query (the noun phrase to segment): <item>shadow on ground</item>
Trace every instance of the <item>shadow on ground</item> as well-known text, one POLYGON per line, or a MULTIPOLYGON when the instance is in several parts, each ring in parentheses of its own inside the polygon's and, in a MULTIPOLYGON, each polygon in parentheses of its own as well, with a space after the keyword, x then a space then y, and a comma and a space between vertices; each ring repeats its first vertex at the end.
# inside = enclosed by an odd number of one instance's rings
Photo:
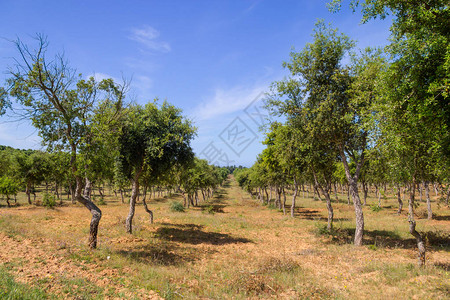
MULTIPOLYGON (((295 214, 297 216, 301 219, 314 220, 319 221, 327 221, 327 217, 323 216, 318 210, 303 208, 302 209, 301 207, 296 209, 295 214)), ((349 219, 347 218, 333 218, 334 223, 335 222, 342 221, 349 221, 349 219)), ((289 207, 285 209, 289 210, 291 208, 289 207)))
POLYGON ((196 245, 199 244, 224 245, 226 244, 245 243, 249 243, 253 241, 245 238, 234 237, 230 235, 220 233, 203 231, 203 226, 194 224, 170 224, 164 223, 165 227, 161 227, 157 229, 156 233, 156 237, 164 240, 171 241, 179 242, 196 245))
MULTIPOLYGON (((398 234, 396 232, 384 230, 365 230, 364 233, 363 243, 366 245, 373 245, 379 248, 392 248, 415 249, 417 248, 417 244, 415 238, 403 238, 398 234)), ((450 250, 450 236, 448 233, 439 231, 429 231, 427 232, 421 232, 422 236, 428 248, 443 249, 450 250)), ((332 235, 332 243, 343 244, 349 244, 353 243, 355 231, 354 227, 351 229, 333 229, 331 233, 326 233, 332 235)))
POLYGON ((168 246, 164 246, 152 244, 148 244, 132 250, 120 250, 115 253, 121 256, 135 261, 141 263, 146 263, 153 264, 170 266, 179 265, 186 262, 195 261, 195 255, 181 255, 175 252, 174 247, 168 246))
POLYGON ((433 216, 433 219, 440 221, 446 221, 450 220, 450 215, 444 215, 438 216, 440 215, 437 215, 433 216))

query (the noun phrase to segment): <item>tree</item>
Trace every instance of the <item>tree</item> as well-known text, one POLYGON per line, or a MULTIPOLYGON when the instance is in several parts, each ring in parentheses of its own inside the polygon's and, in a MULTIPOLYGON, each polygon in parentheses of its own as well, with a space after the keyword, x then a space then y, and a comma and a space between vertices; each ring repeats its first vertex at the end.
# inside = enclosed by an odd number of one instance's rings
POLYGON ((139 105, 135 105, 129 108, 119 138, 119 152, 123 174, 131 181, 132 189, 130 200, 130 209, 126 221, 126 229, 128 233, 132 233, 132 222, 135 210, 136 199, 139 192, 139 180, 143 172, 147 171, 159 174, 166 172, 174 165, 192 156, 192 151, 190 146, 190 142, 195 133, 195 129, 188 120, 184 119, 181 114, 181 110, 165 102, 160 107, 155 103, 148 103, 143 107, 139 105))
POLYGON ((15 156, 16 172, 17 170, 16 176, 18 180, 25 184, 25 191, 29 204, 32 204, 31 199, 31 195, 34 185, 37 185, 44 181, 45 177, 50 173, 50 159, 48 153, 43 152, 39 151, 34 151, 28 154, 27 152, 23 151, 17 151, 17 153, 15 156))
POLYGON ((16 195, 19 189, 19 185, 18 184, 13 178, 7 176, 3 176, 1 177, 0 178, 0 194, 6 196, 6 199, 8 207, 10 207, 10 202, 9 202, 11 194, 12 195, 16 195))
MULTIPOLYGON (((331 160, 333 151, 337 151, 343 164, 354 205, 356 218, 356 227, 354 243, 358 246, 362 244, 364 225, 364 217, 358 191, 358 181, 365 158, 365 152, 368 146, 368 140, 367 115, 370 111, 371 103, 375 98, 371 90, 376 85, 368 71, 367 80, 363 80, 361 75, 369 69, 369 62, 376 61, 378 56, 369 51, 364 55, 351 67, 345 67, 341 65, 343 57, 349 54, 354 44, 348 37, 327 26, 322 22, 318 22, 314 31, 314 42, 306 45, 301 52, 291 52, 291 61, 283 64, 291 73, 291 78, 274 84, 276 92, 268 101, 268 106, 276 107, 279 112, 294 120, 300 120, 301 126, 310 140, 311 151, 321 151, 328 154, 331 160), (354 173, 350 167, 349 160, 353 161, 356 166, 354 173)), ((311 158, 311 161, 319 162, 321 158, 311 158)))
POLYGON ((10 107, 10 103, 8 99, 8 94, 6 90, 2 87, 0 87, 0 116, 6 113, 6 109, 10 107))
MULTIPOLYGON (((37 35, 38 48, 33 51, 19 39, 14 42, 20 57, 16 62, 15 68, 9 70, 11 76, 8 80, 10 95, 16 99, 24 108, 25 113, 22 117, 29 118, 37 129, 43 141, 47 145, 49 150, 58 149, 67 149, 70 153, 70 165, 76 184, 74 196, 76 200, 85 206, 92 213, 89 238, 89 248, 96 248, 98 227, 101 217, 101 211, 89 198, 82 195, 83 184, 82 173, 77 165, 79 147, 89 141, 89 124, 93 110, 99 97, 99 91, 104 90, 103 83, 98 84, 93 77, 87 80, 81 79, 81 74, 76 77, 76 71, 70 67, 62 55, 58 55, 53 59, 49 59, 45 56, 48 49, 47 39, 41 35, 37 35)), ((124 87, 116 89, 122 94, 117 99, 119 109, 123 99, 124 87)))
MULTIPOLYGON (((409 198, 409 214, 410 232, 416 239, 419 252, 419 264, 425 265, 425 247, 421 234, 417 232, 414 214, 415 188, 418 182, 428 180, 433 173, 448 179, 448 169, 450 154, 450 96, 450 30, 450 9, 447 1, 443 0, 428 1, 366 0, 364 2, 352 1, 354 9, 361 8, 364 23, 378 17, 382 19, 389 14, 393 14, 393 23, 391 27, 391 44, 385 49, 391 56, 390 68, 384 74, 384 82, 379 91, 382 101, 378 118, 383 137, 383 141, 397 165, 403 166, 411 187, 409 198)), ((338 10, 341 1, 336 0, 331 3, 338 10)))

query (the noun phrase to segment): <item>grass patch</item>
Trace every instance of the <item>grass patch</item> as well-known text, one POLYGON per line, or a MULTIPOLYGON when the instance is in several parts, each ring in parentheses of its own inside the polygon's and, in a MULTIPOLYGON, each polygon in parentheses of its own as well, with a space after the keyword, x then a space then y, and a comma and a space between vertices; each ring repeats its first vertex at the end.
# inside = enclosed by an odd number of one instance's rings
POLYGON ((56 298, 46 293, 41 289, 24 284, 16 282, 11 274, 9 274, 5 268, 0 266, 0 299, 23 300, 30 300, 51 299, 56 298))
POLYGON ((56 205, 56 199, 54 195, 48 193, 44 193, 42 203, 43 206, 47 208, 53 209, 56 205))
POLYGON ((182 203, 177 201, 172 201, 170 205, 170 210, 173 212, 185 212, 185 209, 182 203))
POLYGON ((374 204, 370 206, 371 211, 376 212, 378 212, 382 210, 382 207, 377 205, 378 204, 374 204))
POLYGON ((59 279, 60 283, 64 286, 63 293, 72 297, 76 299, 104 299, 104 289, 99 287, 87 280, 83 278, 72 278, 70 279, 63 277, 59 279))

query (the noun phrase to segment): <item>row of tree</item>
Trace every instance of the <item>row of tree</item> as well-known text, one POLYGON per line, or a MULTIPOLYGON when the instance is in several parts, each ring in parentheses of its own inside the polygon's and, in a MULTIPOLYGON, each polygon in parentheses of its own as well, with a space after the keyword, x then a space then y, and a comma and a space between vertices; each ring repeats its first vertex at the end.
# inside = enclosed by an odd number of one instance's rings
MULTIPOLYGON (((368 0, 352 2, 354 9, 361 8, 364 22, 377 17, 383 18, 392 13, 394 20, 391 29, 391 43, 384 49, 354 50, 356 44, 350 38, 320 20, 316 25, 313 36, 313 42, 308 44, 299 52, 291 51, 291 60, 282 64, 291 73, 287 79, 274 82, 266 100, 267 108, 275 114, 285 118, 285 123, 271 123, 265 142, 266 147, 251 170, 238 173, 238 181, 249 190, 255 189, 260 198, 268 186, 275 187, 278 204, 287 184, 294 187, 293 205, 300 184, 311 183, 326 200, 328 211, 328 229, 332 227, 333 213, 331 202, 332 188, 345 181, 354 204, 356 225, 354 245, 362 245, 364 229, 364 218, 360 193, 360 187, 367 196, 368 183, 379 186, 389 184, 398 188, 406 186, 410 189, 408 203, 410 232, 417 240, 420 263, 425 264, 425 248, 421 234, 417 231, 414 216, 416 188, 421 182, 428 196, 429 183, 436 183, 448 194, 448 185, 450 178, 450 105, 449 101, 450 81, 450 13, 447 1, 398 1, 368 0)), ((332 1, 331 6, 336 10, 342 1, 332 1)), ((431 218, 431 207, 428 199, 429 214, 431 218)))
POLYGON ((145 201, 148 187, 166 187, 180 192, 187 197, 186 205, 197 203, 199 190, 206 197, 210 196, 215 188, 224 181, 229 171, 210 166, 204 161, 195 159, 190 143, 197 129, 181 114, 181 110, 166 102, 159 103, 158 99, 143 106, 125 101, 129 83, 124 81, 121 85, 108 78, 99 82, 92 78, 82 79, 60 54, 51 59, 47 59, 48 42, 44 36, 37 35, 38 46, 33 50, 19 40, 14 42, 19 54, 16 65, 10 69, 6 87, 1 89, 1 114, 9 108, 21 119, 29 119, 36 128, 48 152, 2 149, 0 156, 5 185, 10 189, 4 193, 7 197, 23 187, 30 203, 34 187, 43 182, 54 185, 56 194, 65 185, 74 200, 84 205, 92 214, 89 239, 89 246, 96 249, 98 227, 102 213, 91 197, 93 186, 101 187, 107 182, 120 191, 131 186, 130 207, 126 222, 127 232, 131 233, 136 201, 143 186, 143 200, 146 211, 154 218, 145 201), (13 182, 16 189, 12 191, 9 182, 13 182))

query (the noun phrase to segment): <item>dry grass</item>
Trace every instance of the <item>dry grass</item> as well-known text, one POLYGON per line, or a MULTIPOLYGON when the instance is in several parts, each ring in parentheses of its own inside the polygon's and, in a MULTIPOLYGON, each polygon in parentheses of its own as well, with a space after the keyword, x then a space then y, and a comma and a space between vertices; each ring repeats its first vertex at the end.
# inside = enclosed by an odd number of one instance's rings
MULTIPOLYGON (((267 298, 296 299, 300 298, 319 299, 384 299, 389 298, 406 299, 413 298, 446 299, 449 293, 448 267, 450 263, 449 246, 450 219, 448 207, 432 205, 438 218, 430 221, 418 217, 418 229, 426 234, 428 243, 427 268, 417 268, 415 244, 409 234, 406 212, 397 217, 394 197, 382 202, 382 210, 374 213, 368 205, 364 210, 366 227, 365 246, 356 248, 351 244, 354 227, 354 208, 345 204, 343 195, 340 203, 333 203, 336 217, 335 230, 329 234, 322 230, 326 220, 325 203, 308 198, 299 199, 295 219, 259 204, 230 181, 213 200, 181 213, 169 210, 172 200, 181 201, 179 196, 148 201, 155 215, 155 223, 151 225, 142 206, 137 206, 133 235, 125 234, 124 221, 129 208, 110 196, 105 199, 107 205, 101 206, 103 213, 99 234, 99 249, 91 252, 86 248, 90 214, 86 209, 77 205, 65 205, 52 210, 23 204, 14 208, 0 207, 0 231, 9 249, 0 249, 2 261, 8 260, 8 271, 19 280, 34 286, 44 287, 59 298, 77 295, 88 298, 131 298, 155 297, 152 291, 167 299, 230 299, 267 298), (42 272, 31 272, 36 266, 47 269, 51 277, 40 276, 42 272), (66 266, 66 272, 62 275, 56 270, 66 266), (18 245, 27 245, 26 249, 16 249, 18 245), (69 284, 72 289, 63 289, 64 284, 69 284), (87 286, 87 290, 79 290, 80 286, 87 286)), ((421 203, 418 209, 419 215, 426 206, 421 203)), ((369 204, 375 203, 378 199, 370 198, 369 204)))

